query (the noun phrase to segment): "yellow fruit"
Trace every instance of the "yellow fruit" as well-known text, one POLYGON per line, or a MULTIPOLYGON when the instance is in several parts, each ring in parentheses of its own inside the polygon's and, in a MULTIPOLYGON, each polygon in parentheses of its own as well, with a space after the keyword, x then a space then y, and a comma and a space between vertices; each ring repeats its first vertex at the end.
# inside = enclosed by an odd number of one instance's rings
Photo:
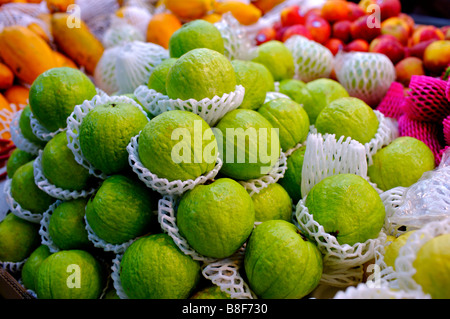
POLYGON ((215 13, 222 15, 227 12, 231 12, 234 17, 243 25, 250 25, 256 23, 262 15, 261 10, 256 7, 252 4, 248 4, 238 1, 225 1, 220 3, 216 6, 215 13))

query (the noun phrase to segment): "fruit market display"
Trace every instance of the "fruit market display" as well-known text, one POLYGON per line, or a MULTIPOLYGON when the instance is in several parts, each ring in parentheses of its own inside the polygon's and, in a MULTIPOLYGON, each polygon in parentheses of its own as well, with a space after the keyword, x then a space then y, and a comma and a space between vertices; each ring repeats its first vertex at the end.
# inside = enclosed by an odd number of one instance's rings
POLYGON ((324 1, 240 0, 96 0, 0 1, 0 164, 1 168, 0 237, 0 268, 13 276, 32 299, 56 299, 449 299, 450 271, 450 26, 419 25, 403 11, 399 0, 324 1))

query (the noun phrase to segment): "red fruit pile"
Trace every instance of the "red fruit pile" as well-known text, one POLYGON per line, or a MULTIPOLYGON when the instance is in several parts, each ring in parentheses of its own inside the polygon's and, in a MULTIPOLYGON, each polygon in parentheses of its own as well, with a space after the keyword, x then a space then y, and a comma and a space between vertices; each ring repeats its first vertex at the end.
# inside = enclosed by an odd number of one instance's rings
POLYGON ((440 76, 445 69, 450 63, 450 26, 438 27, 431 25, 416 25, 414 20, 407 14, 401 12, 401 0, 362 0, 358 3, 341 0, 327 0, 321 8, 314 8, 306 11, 297 5, 288 6, 281 11, 279 20, 271 26, 260 30, 256 38, 258 45, 267 41, 274 40, 285 41, 293 35, 302 35, 327 47, 333 54, 337 54, 340 50, 349 51, 375 52, 385 54, 396 65, 397 81, 407 87, 412 75, 425 75, 440 76))

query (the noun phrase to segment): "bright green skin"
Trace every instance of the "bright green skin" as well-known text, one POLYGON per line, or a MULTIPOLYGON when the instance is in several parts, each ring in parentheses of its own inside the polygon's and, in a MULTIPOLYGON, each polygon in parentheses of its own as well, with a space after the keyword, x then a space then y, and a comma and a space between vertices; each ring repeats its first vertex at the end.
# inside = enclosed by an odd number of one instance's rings
POLYGON ((34 144, 41 147, 45 146, 46 142, 45 142, 41 140, 33 133, 30 122, 30 115, 32 114, 31 109, 29 105, 27 105, 23 110, 19 119, 19 127, 23 137, 34 144))
POLYGON ((294 204, 297 204, 302 197, 301 190, 302 174, 302 170, 306 146, 302 146, 291 154, 287 159, 287 169, 283 178, 279 180, 280 185, 282 185, 289 194, 292 199, 294 204))
POLYGON ((190 299, 220 299, 231 299, 231 296, 227 293, 221 290, 219 286, 215 285, 209 287, 207 287, 198 292, 193 295, 190 299))
POLYGON ((218 52, 223 55, 225 51, 223 38, 219 30, 211 23, 202 19, 198 19, 187 23, 173 33, 169 41, 169 53, 171 58, 178 58, 190 51, 199 48, 207 48, 218 52))
POLYGON ((167 95, 166 86, 167 77, 171 67, 174 65, 178 58, 169 58, 160 63, 159 65, 154 68, 149 78, 148 84, 148 88, 156 91, 165 95, 167 95))
POLYGON ((253 195, 252 198, 254 204, 255 212, 255 221, 262 222, 277 219, 284 220, 290 222, 292 219, 292 213, 293 209, 292 204, 292 200, 288 193, 279 183, 274 183, 265 188, 258 193, 253 195))
POLYGON ((245 93, 243 101, 239 108, 256 110, 263 105, 268 91, 273 91, 274 87, 274 82, 273 77, 269 70, 262 64, 250 61, 234 60, 231 62, 236 74, 237 85, 242 85, 245 89, 245 93))
POLYGON ((47 257, 51 255, 49 248, 45 245, 41 245, 34 250, 28 258, 23 267, 21 273, 22 281, 25 287, 30 290, 35 291, 36 287, 35 283, 38 271, 42 263, 47 257))
POLYGON ((272 220, 264 222, 256 227, 249 239, 245 253, 244 264, 250 287, 257 296, 263 299, 298 299, 302 298, 314 290, 319 283, 323 269, 322 257, 318 249, 315 244, 305 239, 293 224, 282 220, 272 220))
POLYGON ((263 43, 263 44, 257 47, 258 56, 251 61, 260 63, 265 65, 269 70, 272 74, 275 81, 280 81, 293 78, 295 71, 294 59, 291 52, 289 50, 282 42, 274 40, 263 43))
POLYGON ((141 238, 128 247, 123 256, 121 263, 120 279, 124 290, 127 296, 131 299, 187 299, 195 289, 201 277, 201 270, 200 263, 194 260, 189 256, 180 251, 169 235, 165 234, 156 234, 141 238))
POLYGON ((49 234, 52 239, 54 244, 61 250, 86 249, 91 247, 91 243, 89 240, 84 219, 85 213, 85 207, 88 201, 86 198, 81 198, 61 203, 56 209, 55 209, 50 218, 48 229, 49 234))
POLYGON ((24 260, 40 245, 39 224, 35 224, 22 219, 10 213, 0 222, 0 261, 7 262, 20 262, 24 260))
POLYGON ((273 137, 274 143, 274 151, 272 151, 272 133, 273 126, 266 118, 259 113, 253 110, 241 109, 237 109, 226 114, 215 127, 222 133, 222 147, 218 147, 223 150, 222 154, 223 164, 221 171, 224 175, 237 180, 248 180, 258 178, 268 173, 261 170, 264 168, 270 167, 272 163, 275 164, 280 155, 280 147, 278 135, 273 137), (260 138, 267 146, 267 159, 261 158, 260 153, 260 138), (266 129, 266 139, 264 139, 263 131, 259 129, 266 129), (233 156, 227 155, 231 150, 234 150, 233 156), (227 132, 227 128, 232 130, 227 132), (245 143, 243 142, 245 137, 245 143))
POLYGON ((37 157, 34 155, 26 152, 17 148, 15 149, 14 149, 9 158, 6 165, 7 173, 8 178, 12 178, 16 170, 23 165, 35 159, 37 157))
POLYGON ((148 189, 143 183, 137 183, 129 178, 121 175, 113 175, 105 180, 96 193, 89 200, 86 207, 86 220, 96 235, 107 242, 113 244, 120 244, 148 233, 152 217, 152 198, 148 189))
POLYGON ((302 81, 295 79, 287 79, 280 82, 279 87, 279 92, 286 95, 292 99, 299 104, 303 106, 305 110, 310 109, 314 107, 315 101, 312 96, 312 95, 306 87, 306 83, 302 81))
POLYGON ((91 254, 83 250, 62 250, 51 255, 44 260, 38 270, 36 281, 36 293, 39 299, 99 299, 105 284, 105 277, 100 264, 91 254), (74 284, 72 280, 77 274, 76 270, 69 268, 72 264, 79 267, 79 274, 80 288, 70 287, 67 283, 74 284))
POLYGON ((90 100, 97 94, 95 86, 89 78, 82 72, 76 69, 65 67, 60 68, 54 68, 44 72, 34 81, 30 89, 29 101, 32 112, 41 125, 51 132, 57 131, 60 128, 65 128, 67 125, 67 119, 73 111, 75 106, 81 104, 86 100, 90 100))
POLYGON ((326 232, 335 236, 340 245, 344 244, 353 245, 357 243, 363 243, 370 239, 377 238, 384 224, 385 214, 385 207, 377 191, 363 178, 357 175, 351 174, 340 174, 327 177, 313 187, 309 193, 305 201, 305 205, 313 216, 314 220, 323 226, 326 232))
POLYGON ((450 282, 450 234, 444 234, 433 238, 428 241, 420 248, 414 261, 412 266, 416 269, 416 273, 412 277, 422 288, 424 292, 429 294, 434 299, 450 299, 450 292, 449 288, 450 282))
POLYGON ((27 163, 18 168, 14 174, 11 183, 11 194, 15 201, 24 209, 29 211, 34 214, 42 214, 48 209, 50 205, 54 203, 55 199, 37 187, 34 177, 33 161, 27 163))
POLYGON ((425 172, 433 170, 435 167, 434 155, 428 146, 420 140, 412 137, 404 136, 396 139, 387 146, 378 151, 373 157, 373 164, 368 167, 368 175, 371 181, 376 183, 377 187, 384 191, 397 187, 409 187, 418 181, 425 172))
POLYGON ((132 137, 137 136, 148 122, 148 118, 136 107, 132 104, 124 103, 108 103, 106 104, 97 106, 88 113, 83 120, 80 126, 79 139, 81 151, 88 162, 107 175, 112 175, 120 172, 128 167, 128 153, 126 149, 132 137))
POLYGON ((43 151, 41 161, 43 173, 50 183, 63 189, 80 191, 88 188, 93 180, 88 170, 76 162, 72 151, 67 146, 68 141, 66 132, 64 131, 59 133, 48 142, 43 151))
POLYGON ((310 129, 310 123, 308 115, 301 105, 289 98, 278 98, 265 103, 262 107, 258 109, 258 112, 266 118, 271 123, 273 127, 279 129, 280 144, 283 151, 286 151, 305 141, 310 129))
POLYGON ((217 142, 210 126, 199 116, 191 112, 175 110, 163 113, 151 120, 143 129, 139 137, 139 146, 138 150, 140 159, 143 165, 159 177, 168 179, 169 181, 194 179, 210 171, 215 167, 217 158, 217 142), (174 158, 184 154, 191 154, 187 159, 174 158), (211 132, 210 136, 206 136, 207 131, 211 132), (183 133, 179 137, 176 132, 183 133), (182 152, 185 148, 186 153, 182 152))
POLYGON ((172 99, 179 99, 183 100, 194 99, 199 101, 205 98, 211 99, 216 96, 222 96, 236 90, 236 76, 231 62, 223 55, 213 50, 204 48, 201 48, 190 51, 178 59, 171 68, 167 76, 166 89, 167 95, 172 99))
POLYGON ((313 103, 305 103, 304 107, 309 116, 311 124, 315 124, 318 115, 319 115, 323 108, 330 104, 333 101, 339 98, 345 97, 349 97, 349 94, 345 88, 338 82, 334 80, 326 78, 320 78, 307 83, 306 88, 309 92, 313 99, 313 103))
POLYGON ((338 140, 342 135, 346 138, 349 137, 363 144, 370 142, 376 135, 379 125, 378 119, 373 109, 360 99, 352 97, 344 97, 333 101, 321 111, 316 120, 315 125, 319 133, 326 134, 335 134, 338 140))
POLYGON ((190 246, 200 254, 206 256, 214 258, 225 258, 230 256, 238 250, 244 243, 252 231, 255 220, 255 212, 253 202, 250 196, 243 186, 231 179, 227 178, 221 178, 209 185, 199 185, 184 195, 180 201, 177 212, 177 223, 181 235, 186 238, 190 246))

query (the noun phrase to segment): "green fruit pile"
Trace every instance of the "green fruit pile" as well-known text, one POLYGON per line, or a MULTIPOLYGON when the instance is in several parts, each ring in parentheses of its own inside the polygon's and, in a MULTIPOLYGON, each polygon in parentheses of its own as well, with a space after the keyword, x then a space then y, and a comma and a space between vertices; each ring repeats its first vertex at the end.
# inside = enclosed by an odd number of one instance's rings
MULTIPOLYGON (((204 20, 192 20, 174 32, 169 43, 170 56, 153 69, 145 86, 173 100, 205 100, 231 93, 240 85, 245 88, 244 98, 238 108, 224 112, 218 122, 210 125, 201 112, 168 109, 156 116, 146 116, 145 107, 134 94, 96 99, 96 85, 79 70, 66 68, 55 68, 41 74, 31 86, 29 104, 23 111, 20 123, 22 134, 41 148, 39 157, 16 148, 7 161, 7 174, 11 197, 23 210, 42 217, 47 233, 39 233, 39 223, 24 220, 17 211, 10 211, 0 223, 0 262, 18 264, 23 285, 41 299, 231 299, 231 291, 209 282, 203 272, 207 260, 226 262, 233 258, 241 258, 237 274, 258 299, 309 299, 319 285, 328 264, 320 242, 299 226, 294 213, 301 200, 315 221, 343 247, 361 244, 378 237, 384 230, 386 211, 380 195, 366 178, 352 174, 331 174, 313 186, 306 197, 302 199, 301 186, 307 145, 307 139, 313 127, 318 133, 349 137, 364 145, 374 138, 380 124, 373 109, 361 100, 351 96, 338 81, 330 79, 318 79, 307 83, 294 79, 294 59, 284 43, 273 40, 260 45, 253 61, 230 60, 225 56, 222 36, 214 25, 204 20), (171 196, 175 232, 166 232, 160 205, 170 193, 159 184, 181 185, 186 181, 196 182, 176 196, 171 196), (98 100, 107 102, 97 104, 85 114, 75 131, 67 131, 69 119, 78 105, 98 100), (74 195, 69 199, 62 199, 36 182, 35 164, 41 162, 41 173, 50 184, 74 195), (280 179, 266 183, 270 171, 285 153, 287 169, 280 179), (55 132, 48 141, 41 141, 29 126, 31 114, 47 132, 55 132), (246 182, 257 180, 263 185, 251 194, 245 186, 246 182), (267 100, 267 93, 275 91, 276 83, 283 97, 267 100), (131 147, 136 147, 139 172, 130 159, 131 147), (76 152, 96 170, 101 171, 100 177, 80 162, 76 152), (79 150, 73 150, 73 132, 78 136, 79 150), (208 180, 202 178, 215 169, 219 172, 208 180), (143 177, 155 176, 152 185, 143 177), (113 278, 120 287, 110 284, 109 277, 113 278), (118 261, 117 269, 113 267, 113 260, 118 261)), ((368 169, 368 179, 384 191, 400 186, 409 187, 426 172, 435 169, 433 155, 427 146, 414 138, 401 137, 379 150, 368 169)), ((449 245, 439 242, 422 254, 416 263, 425 286, 431 291, 429 259, 449 245)), ((389 263, 396 259, 398 246, 385 254, 389 263)))

